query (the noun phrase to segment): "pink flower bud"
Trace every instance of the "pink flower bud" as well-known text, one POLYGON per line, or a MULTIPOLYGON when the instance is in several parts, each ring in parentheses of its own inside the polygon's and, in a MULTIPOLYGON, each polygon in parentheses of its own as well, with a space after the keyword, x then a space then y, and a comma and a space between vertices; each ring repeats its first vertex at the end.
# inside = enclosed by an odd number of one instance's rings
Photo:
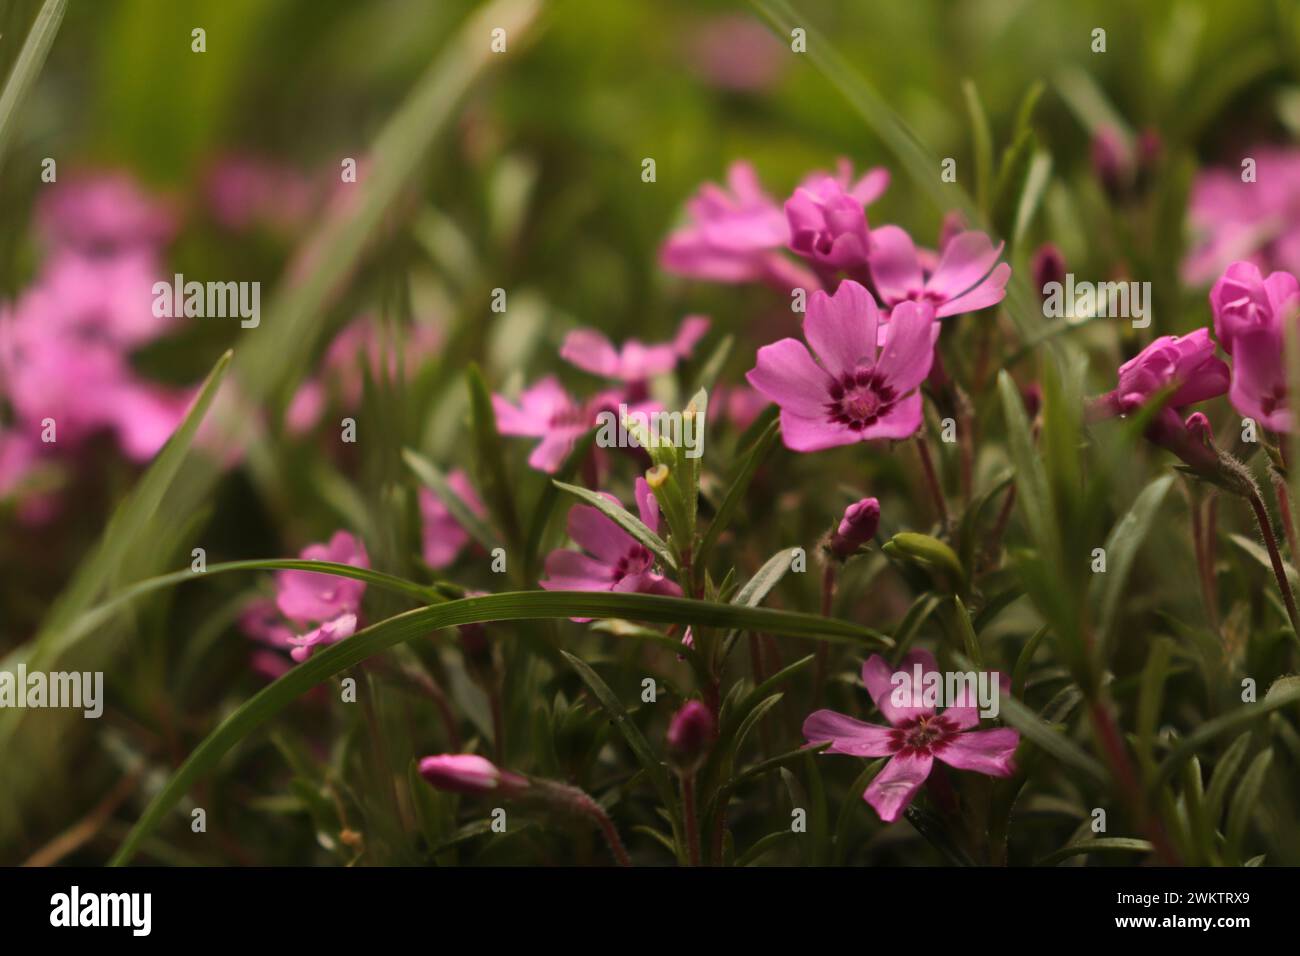
POLYGON ((675 713, 669 725, 666 738, 670 762, 678 769, 684 772, 690 772, 697 768, 712 745, 716 729, 714 717, 705 704, 698 700, 691 700, 675 713))
POLYGON ((517 795, 529 787, 529 780, 519 775, 501 770, 488 760, 478 755, 466 754, 444 754, 422 758, 419 765, 419 773, 435 788, 455 793, 482 795, 500 793, 506 796, 517 795))
POLYGON ((1031 261, 1031 270, 1039 294, 1045 298, 1046 294, 1043 290, 1050 283, 1054 282, 1063 284, 1065 280, 1065 265, 1063 257, 1058 247, 1052 243, 1044 243, 1034 251, 1031 261))
POLYGON ((873 538, 879 526, 880 509, 878 500, 873 497, 859 500, 849 506, 831 539, 830 548, 836 558, 844 560, 851 556, 862 546, 873 538))

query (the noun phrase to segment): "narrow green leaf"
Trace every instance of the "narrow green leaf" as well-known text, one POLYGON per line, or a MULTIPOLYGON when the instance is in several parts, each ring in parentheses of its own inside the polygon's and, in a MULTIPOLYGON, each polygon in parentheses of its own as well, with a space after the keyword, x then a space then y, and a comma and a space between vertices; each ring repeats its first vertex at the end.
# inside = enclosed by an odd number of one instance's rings
POLYGON ((494 533, 488 526, 453 489, 445 476, 432 462, 410 449, 404 449, 402 453, 403 459, 422 483, 435 493, 459 524, 481 545, 490 552, 501 544, 494 533))
POLYGON ((1155 738, 1172 649, 1172 643, 1166 638, 1161 637, 1153 642, 1142 674, 1138 701, 1137 732, 1137 754, 1145 770, 1149 773, 1154 764, 1155 738))
POLYGON ((971 128, 975 166, 976 190, 976 202, 987 215, 990 201, 993 163, 993 145, 987 117, 974 82, 968 79, 962 82, 962 90, 966 105, 971 128))
POLYGON ((1152 853, 1154 848, 1148 841, 1130 838, 1099 838, 1068 845, 1037 861, 1034 866, 1051 866, 1071 857, 1099 852, 1123 852, 1152 853))
POLYGON ((1020 731, 1025 738, 1062 763, 1081 771, 1095 782, 1105 784, 1106 773, 1102 765, 1061 732, 1043 720, 1029 708, 1014 698, 1004 697, 1000 703, 1000 716, 1006 723, 1020 731))
POLYGON ((1270 747, 1260 752, 1249 765, 1234 796, 1229 812, 1226 833, 1228 857, 1233 860, 1240 859, 1250 821, 1258 805, 1264 783, 1272 763, 1273 751, 1270 747))
POLYGON ((1030 531, 1038 545, 1054 562, 1059 555, 1059 543, 1046 475, 1041 458, 1035 446, 1022 399, 1013 379, 1004 369, 998 374, 998 384, 1004 417, 1007 425, 1009 450, 1015 470, 1017 503, 1025 515, 1030 531))
POLYGON ((35 19, 3 88, 0 92, 0 168, 16 132, 16 117, 27 98, 44 64, 58 31, 67 6, 67 0, 45 0, 35 19))
POLYGON ((1249 731, 1240 735, 1224 752, 1215 766, 1205 800, 1206 814, 1212 826, 1217 828, 1221 822, 1228 791, 1232 784, 1238 780, 1238 772, 1249 750, 1252 735, 1249 731))
POLYGON ((1124 588, 1142 545, 1155 522, 1166 495, 1174 481, 1174 475, 1166 474, 1154 480, 1141 492, 1128 512, 1115 524, 1105 542, 1106 573, 1094 575, 1090 588, 1090 599, 1099 609, 1096 635, 1104 655, 1114 636, 1114 629, 1124 588))
POLYGON ((1037 630, 1026 643, 1017 658, 1012 675, 1012 686, 1011 695, 1018 699, 1023 699, 1025 686, 1029 670, 1032 665, 1032 658, 1050 629, 1045 625, 1037 630))
POLYGON ((772 421, 745 453, 740 466, 704 536, 698 551, 698 562, 704 566, 723 531, 727 528, 740 505, 756 471, 766 458, 774 446, 779 435, 779 421, 772 421))
POLYGON ((667 569, 676 571, 677 563, 668 545, 636 516, 598 493, 582 487, 558 481, 553 481, 556 487, 575 496, 598 509, 651 551, 667 569))
POLYGON ((516 546, 520 545, 520 531, 511 483, 506 469, 501 436, 497 430, 491 395, 477 365, 471 363, 466 372, 478 469, 479 486, 507 541, 516 546))

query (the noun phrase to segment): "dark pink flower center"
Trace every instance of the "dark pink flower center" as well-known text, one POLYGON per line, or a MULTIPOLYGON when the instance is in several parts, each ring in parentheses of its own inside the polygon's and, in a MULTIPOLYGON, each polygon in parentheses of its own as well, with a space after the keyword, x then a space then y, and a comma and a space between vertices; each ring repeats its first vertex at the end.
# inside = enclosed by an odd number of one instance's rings
POLYGON ((1265 394, 1261 399, 1261 406, 1265 414, 1271 415, 1280 408, 1286 407, 1286 391, 1285 386, 1279 385, 1274 387, 1271 393, 1265 394))
POLYGON ((634 544, 616 563, 612 569, 612 577, 615 584, 628 576, 642 573, 653 566, 653 557, 649 550, 639 544, 634 544))
POLYGON ((960 732, 955 722, 943 715, 919 717, 905 725, 891 729, 890 736, 890 744, 894 753, 906 756, 927 756, 938 752, 948 745, 955 736, 960 732))
POLYGON ((824 406, 831 422, 859 431, 873 424, 892 407, 898 397, 894 389, 885 383, 883 376, 872 367, 861 367, 854 372, 845 374, 829 388, 829 400, 824 406))
POLYGON ((589 408, 584 404, 570 404, 556 411, 549 419, 548 426, 552 431, 571 430, 583 431, 595 425, 594 416, 589 408))

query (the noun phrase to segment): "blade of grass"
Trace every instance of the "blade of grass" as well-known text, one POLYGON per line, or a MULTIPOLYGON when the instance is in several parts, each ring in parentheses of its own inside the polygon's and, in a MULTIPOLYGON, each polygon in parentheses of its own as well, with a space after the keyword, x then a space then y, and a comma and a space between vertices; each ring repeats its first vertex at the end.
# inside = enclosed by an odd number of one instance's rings
POLYGON ((18 113, 25 102, 44 64, 58 31, 67 6, 67 0, 46 0, 36 17, 19 54, 0 94, 0 169, 16 132, 18 113))

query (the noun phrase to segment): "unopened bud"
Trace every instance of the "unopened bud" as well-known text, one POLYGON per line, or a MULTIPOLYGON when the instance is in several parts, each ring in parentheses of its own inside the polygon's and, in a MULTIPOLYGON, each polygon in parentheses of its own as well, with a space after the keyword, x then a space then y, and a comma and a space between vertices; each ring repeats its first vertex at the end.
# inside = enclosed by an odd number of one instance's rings
POLYGON ((879 526, 880 510, 878 499, 872 497, 862 499, 850 505, 846 510, 830 542, 831 553, 840 560, 845 560, 874 537, 879 526))
POLYGON ((688 702, 673 715, 666 736, 669 761, 680 772, 689 773, 698 768, 712 745, 716 728, 714 717, 706 705, 697 699, 688 702))
POLYGON ((1031 269, 1037 289, 1041 297, 1046 298, 1047 294, 1044 290, 1047 285, 1054 282, 1064 285, 1065 279, 1065 265, 1063 257, 1058 247, 1051 242, 1040 245, 1034 252, 1031 259, 1031 269))
POLYGON ((426 781, 438 789, 455 793, 478 795, 497 793, 507 796, 515 796, 525 791, 530 785, 527 779, 519 775, 499 769, 490 761, 478 755, 466 754, 444 754, 422 758, 419 765, 419 771, 426 781))

